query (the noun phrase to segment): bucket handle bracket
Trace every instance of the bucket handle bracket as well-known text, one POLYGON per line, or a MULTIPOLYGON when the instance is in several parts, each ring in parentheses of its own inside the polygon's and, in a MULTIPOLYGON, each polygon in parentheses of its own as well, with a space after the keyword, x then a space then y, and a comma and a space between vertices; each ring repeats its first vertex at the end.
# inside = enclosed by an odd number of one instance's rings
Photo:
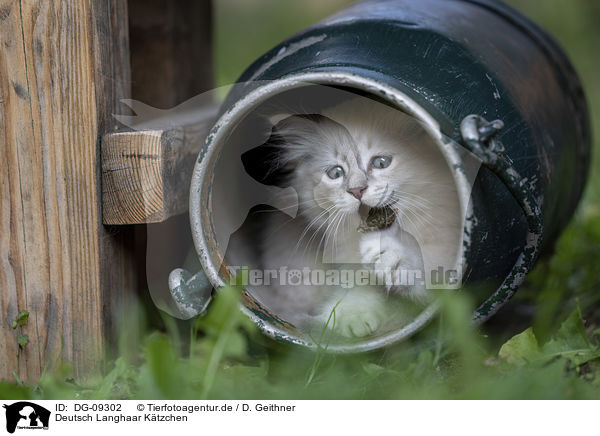
POLYGON ((193 275, 185 269, 177 268, 170 273, 168 283, 171 295, 182 319, 190 319, 199 315, 204 315, 212 298, 212 286, 203 270, 193 275))
POLYGON ((532 268, 538 257, 542 240, 543 228, 539 203, 534 194, 526 182, 503 155, 504 147, 496 137, 505 124, 500 119, 489 122, 479 115, 472 114, 464 118, 460 125, 460 131, 463 141, 463 145, 480 159, 485 167, 492 171, 504 184, 523 210, 527 223, 527 232, 525 245, 511 270, 497 290, 474 311, 473 322, 480 323, 486 320, 498 311, 514 294, 532 268))

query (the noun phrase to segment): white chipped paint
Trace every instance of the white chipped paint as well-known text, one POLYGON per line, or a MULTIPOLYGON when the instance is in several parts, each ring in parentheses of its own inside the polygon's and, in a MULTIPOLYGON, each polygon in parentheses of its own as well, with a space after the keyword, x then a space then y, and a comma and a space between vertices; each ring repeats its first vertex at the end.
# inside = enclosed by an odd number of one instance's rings
POLYGON ((291 44, 282 47, 275 56, 263 64, 249 79, 250 82, 261 76, 263 73, 283 59, 295 53, 304 48, 309 47, 323 40, 328 36, 325 33, 317 36, 313 36, 291 44))
POLYGON ((493 81, 491 77, 486 73, 486 76, 490 83, 491 83, 495 90, 493 93, 493 95, 494 99, 499 100, 501 97, 498 89, 496 85, 493 81))

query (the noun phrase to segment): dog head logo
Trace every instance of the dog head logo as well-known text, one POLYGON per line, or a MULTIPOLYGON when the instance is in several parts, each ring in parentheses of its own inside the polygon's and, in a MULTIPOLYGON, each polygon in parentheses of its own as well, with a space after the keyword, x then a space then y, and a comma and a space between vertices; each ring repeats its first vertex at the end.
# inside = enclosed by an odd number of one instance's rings
POLYGON ((34 403, 22 401, 8 405, 2 405, 6 410, 6 428, 9 433, 14 433, 17 427, 27 429, 47 429, 49 425, 50 411, 34 403))

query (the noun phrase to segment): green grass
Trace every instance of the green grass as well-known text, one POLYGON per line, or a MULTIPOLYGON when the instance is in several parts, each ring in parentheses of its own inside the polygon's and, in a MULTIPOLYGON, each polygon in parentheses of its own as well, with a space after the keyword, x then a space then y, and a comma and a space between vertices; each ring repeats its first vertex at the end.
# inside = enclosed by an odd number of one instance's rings
MULTIPOLYGON (((583 202, 572 222, 558 242, 554 256, 540 263, 512 302, 512 307, 535 307, 532 317, 503 316, 504 309, 490 324, 478 330, 468 322, 473 304, 466 297, 455 297, 443 300, 441 316, 415 338, 384 350, 350 356, 317 354, 266 339, 237 309, 236 289, 225 289, 215 301, 206 317, 178 326, 171 319, 165 319, 165 328, 159 331, 147 325, 142 308, 128 315, 128 324, 121 326, 118 358, 107 360, 104 376, 76 382, 68 365, 50 368, 40 380, 26 385, 14 380, 0 382, 0 399, 129 398, 133 399, 322 398, 384 399, 443 398, 548 398, 567 399, 600 398, 600 271, 600 176, 599 143, 596 138, 590 179, 583 202)), ((283 38, 330 13, 347 1, 321 2, 297 2, 274 0, 248 1, 216 0, 216 68, 219 85, 231 83, 252 60, 283 38), (260 18, 260 31, 256 31, 255 24, 260 18)), ((600 25, 600 3, 596 0, 561 1, 557 0, 511 0, 513 4, 554 34, 570 56, 581 76, 589 99, 594 131, 600 132, 600 25)))
POLYGON ((350 356, 316 354, 268 341, 257 332, 255 326, 238 311, 238 291, 228 287, 219 294, 207 316, 194 322, 190 331, 196 339, 184 346, 175 328, 166 333, 150 332, 138 336, 140 317, 131 317, 132 328, 122 326, 122 356, 113 361, 105 377, 79 384, 71 379, 69 367, 62 367, 46 375, 35 385, 0 384, 0 398, 47 399, 258 399, 329 399, 495 398, 600 398, 600 349, 588 328, 583 324, 578 306, 553 332, 548 340, 541 341, 530 328, 512 338, 499 348, 468 322, 472 307, 464 297, 453 296, 444 300, 440 318, 415 339, 383 351, 350 356), (133 354, 131 344, 138 344, 133 354))

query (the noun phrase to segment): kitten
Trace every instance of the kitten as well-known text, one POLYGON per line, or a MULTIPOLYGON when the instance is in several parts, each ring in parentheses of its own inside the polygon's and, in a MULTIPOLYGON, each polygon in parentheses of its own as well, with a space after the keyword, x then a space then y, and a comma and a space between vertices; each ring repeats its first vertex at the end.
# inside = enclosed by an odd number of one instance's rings
POLYGON ((430 137, 415 119, 402 112, 367 98, 355 98, 328 109, 321 114, 290 116, 277 123, 267 145, 277 150, 269 171, 281 173, 286 184, 294 188, 298 197, 298 214, 292 221, 282 214, 268 214, 263 226, 263 240, 260 250, 260 264, 263 269, 303 270, 303 282, 298 284, 260 286, 253 288, 253 294, 276 314, 303 329, 329 322, 329 326, 344 336, 357 337, 373 334, 382 328, 390 314, 390 295, 425 304, 431 299, 423 283, 389 283, 390 274, 398 278, 401 270, 418 271, 421 277, 440 266, 446 269, 454 267, 460 236, 460 216, 456 188, 446 162, 430 137), (359 269, 367 265, 378 284, 345 287, 307 280, 313 269, 346 271, 359 269), (357 231, 369 208, 391 207, 397 217, 390 227, 365 233, 357 231), (329 317, 335 308, 335 325, 329 317))

